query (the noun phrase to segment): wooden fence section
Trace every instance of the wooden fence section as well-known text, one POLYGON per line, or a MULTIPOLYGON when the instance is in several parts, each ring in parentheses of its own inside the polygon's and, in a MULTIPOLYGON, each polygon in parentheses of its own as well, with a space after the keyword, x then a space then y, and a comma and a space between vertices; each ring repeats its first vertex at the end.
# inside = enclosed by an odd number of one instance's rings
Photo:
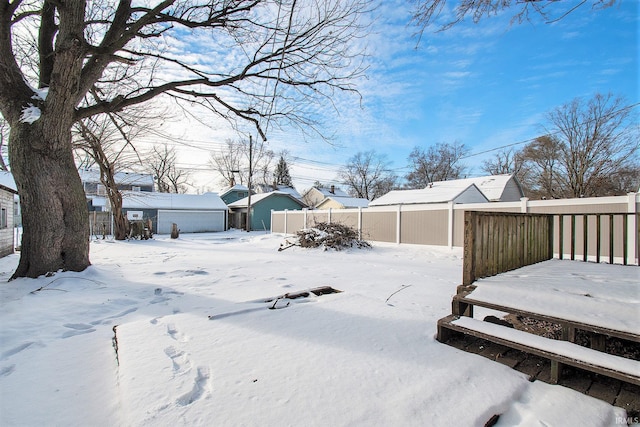
POLYGON ((113 233, 112 226, 113 222, 112 221, 110 212, 101 212, 93 211, 89 212, 90 224, 90 232, 91 236, 96 237, 101 237, 105 235, 112 235, 113 233))
POLYGON ((553 215, 546 214, 499 213, 491 212, 467 211, 465 215, 463 275, 463 285, 469 285, 479 278, 487 277, 528 265, 553 258, 553 215))

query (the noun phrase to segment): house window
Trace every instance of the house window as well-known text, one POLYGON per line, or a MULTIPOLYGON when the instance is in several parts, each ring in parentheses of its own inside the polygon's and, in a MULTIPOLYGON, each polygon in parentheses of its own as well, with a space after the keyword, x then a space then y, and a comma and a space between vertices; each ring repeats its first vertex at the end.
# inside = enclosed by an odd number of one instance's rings
POLYGON ((106 190, 105 186, 101 184, 97 184, 97 194, 103 196, 107 195, 106 194, 106 190))
POLYGON ((0 215, 0 228, 5 229, 3 228, 7 228, 8 225, 7 220, 7 209, 5 208, 1 208, 0 215))

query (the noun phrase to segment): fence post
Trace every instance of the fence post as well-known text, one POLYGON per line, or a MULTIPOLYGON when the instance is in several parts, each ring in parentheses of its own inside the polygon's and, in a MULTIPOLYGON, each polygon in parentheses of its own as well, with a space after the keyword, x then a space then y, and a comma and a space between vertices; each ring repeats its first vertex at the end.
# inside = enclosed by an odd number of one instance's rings
POLYGON ((475 280, 475 256, 476 250, 475 246, 476 232, 476 212, 472 211, 464 211, 464 241, 463 264, 463 285, 467 286, 472 284, 475 280))
POLYGON ((287 217, 288 211, 286 208, 284 211, 284 234, 286 234, 288 233, 287 228, 287 222, 288 218, 287 217))
POLYGON ((332 217, 331 219, 332 213, 332 208, 329 208, 328 211, 328 224, 332 224, 331 223, 332 217))
POLYGON ((397 209, 396 228, 396 243, 399 244, 401 243, 401 206, 403 205, 398 205, 397 209))
POLYGON ((303 210, 303 229, 307 229, 307 216, 308 210, 309 209, 305 208, 303 210))
POLYGON ((362 207, 358 207, 358 240, 362 240, 362 207))
POLYGON ((528 205, 529 198, 525 197, 523 197, 520 199, 521 203, 521 213, 528 213, 529 207, 529 203, 528 205))
POLYGON ((640 240, 638 237, 638 213, 636 201, 637 193, 628 193, 628 205, 627 210, 629 219, 628 228, 628 241, 630 242, 631 252, 631 263, 634 264, 640 265, 640 240))
POLYGON ((449 201, 448 204, 448 244, 449 248, 453 248, 454 234, 454 205, 453 201, 449 201))

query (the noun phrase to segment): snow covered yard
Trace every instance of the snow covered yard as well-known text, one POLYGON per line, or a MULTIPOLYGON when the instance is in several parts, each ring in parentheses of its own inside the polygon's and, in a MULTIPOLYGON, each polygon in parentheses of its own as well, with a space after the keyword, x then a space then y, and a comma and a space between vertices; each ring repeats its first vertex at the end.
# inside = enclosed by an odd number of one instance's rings
POLYGON ((495 414, 502 414, 498 425, 614 425, 626 416, 623 410, 565 388, 527 380, 525 375, 494 362, 436 342, 436 321, 451 312, 451 299, 461 278, 462 250, 443 248, 375 243, 372 250, 327 251, 292 248, 278 253, 283 236, 234 232, 182 236, 174 241, 163 235, 147 242, 92 241, 91 250, 92 267, 82 273, 62 273, 46 278, 6 281, 18 262, 15 254, 0 260, 0 425, 157 426, 171 425, 350 426, 481 426, 495 414), (265 303, 271 297, 321 286, 331 286, 342 293, 265 303), (114 348, 114 335, 117 339, 117 360, 114 348))

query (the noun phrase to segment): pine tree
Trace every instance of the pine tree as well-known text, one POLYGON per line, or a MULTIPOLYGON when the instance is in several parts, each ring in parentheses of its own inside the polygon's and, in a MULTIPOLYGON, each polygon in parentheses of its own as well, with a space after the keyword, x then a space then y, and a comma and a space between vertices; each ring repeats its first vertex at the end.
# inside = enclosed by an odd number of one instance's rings
POLYGON ((281 155, 276 168, 274 175, 275 181, 277 185, 282 185, 292 187, 292 183, 288 165, 286 161, 282 155, 281 155))

